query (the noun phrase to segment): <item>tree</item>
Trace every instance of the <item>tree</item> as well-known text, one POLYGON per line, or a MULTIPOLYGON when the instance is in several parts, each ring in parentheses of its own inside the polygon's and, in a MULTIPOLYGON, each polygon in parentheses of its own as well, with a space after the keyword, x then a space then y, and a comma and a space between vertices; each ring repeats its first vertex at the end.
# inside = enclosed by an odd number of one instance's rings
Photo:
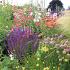
POLYGON ((50 9, 52 13, 52 14, 56 12, 57 13, 59 13, 63 8, 63 3, 59 0, 52 0, 49 4, 48 8, 47 9, 47 10, 50 9))

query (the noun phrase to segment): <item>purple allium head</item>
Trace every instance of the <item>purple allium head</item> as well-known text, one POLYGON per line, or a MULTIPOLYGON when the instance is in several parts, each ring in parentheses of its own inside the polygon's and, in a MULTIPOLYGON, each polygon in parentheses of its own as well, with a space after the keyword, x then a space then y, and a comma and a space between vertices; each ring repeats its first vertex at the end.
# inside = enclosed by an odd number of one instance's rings
POLYGON ((58 39, 64 39, 64 35, 62 34, 58 36, 58 39))
POLYGON ((16 55, 18 57, 16 58, 21 58, 21 57, 26 55, 26 54, 31 52, 32 53, 36 52, 36 51, 38 47, 38 43, 39 39, 38 41, 38 35, 33 33, 32 33, 30 29, 25 29, 25 30, 22 28, 17 28, 19 29, 14 29, 14 31, 10 33, 8 37, 7 38, 8 48, 9 54, 12 53, 16 55))

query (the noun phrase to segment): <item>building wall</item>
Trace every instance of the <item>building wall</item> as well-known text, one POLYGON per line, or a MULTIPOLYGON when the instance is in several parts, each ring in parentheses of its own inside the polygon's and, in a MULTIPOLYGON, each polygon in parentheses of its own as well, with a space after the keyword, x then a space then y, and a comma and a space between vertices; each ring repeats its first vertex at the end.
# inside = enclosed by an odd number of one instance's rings
POLYGON ((3 5, 5 5, 5 0, 0 0, 0 4, 3 5))

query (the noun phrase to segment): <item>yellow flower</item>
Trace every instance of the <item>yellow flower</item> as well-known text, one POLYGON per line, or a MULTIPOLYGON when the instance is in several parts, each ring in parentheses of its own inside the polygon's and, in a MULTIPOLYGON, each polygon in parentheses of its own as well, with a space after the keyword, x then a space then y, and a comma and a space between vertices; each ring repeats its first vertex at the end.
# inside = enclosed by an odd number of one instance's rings
POLYGON ((22 70, 25 70, 25 67, 22 67, 22 70))
POLYGON ((8 26, 5 27, 8 28, 8 26))
POLYGON ((44 62, 43 63, 44 65, 44 62))
POLYGON ((37 60, 40 60, 40 58, 37 58, 37 60))
POLYGON ((55 68, 54 66, 53 68, 55 68))
POLYGON ((46 67, 42 70, 49 70, 49 67, 46 67))
POLYGON ((16 66, 17 70, 19 67, 20 66, 16 66))
POLYGON ((28 60, 27 63, 29 63, 28 60))
POLYGON ((36 64, 36 66, 39 66, 39 64, 36 64))
POLYGON ((42 47, 41 50, 41 51, 46 52, 50 51, 49 50, 48 47, 44 46, 46 47, 42 47))
POLYGON ((68 62, 68 59, 64 59, 65 62, 68 62))
POLYGON ((64 49, 63 54, 66 54, 66 51, 64 49))

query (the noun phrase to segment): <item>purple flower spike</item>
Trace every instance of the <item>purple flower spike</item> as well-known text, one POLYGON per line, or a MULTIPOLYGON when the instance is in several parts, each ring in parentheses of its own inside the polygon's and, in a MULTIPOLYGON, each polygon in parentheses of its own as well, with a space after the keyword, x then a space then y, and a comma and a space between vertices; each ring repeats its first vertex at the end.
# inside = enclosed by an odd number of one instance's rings
POLYGON ((38 47, 39 40, 38 39, 38 35, 37 34, 33 34, 30 29, 25 29, 25 30, 21 28, 17 28, 19 29, 14 29, 14 31, 10 33, 8 37, 7 38, 8 48, 7 48, 9 52, 9 54, 12 53, 16 55, 18 59, 19 57, 19 59, 23 57, 22 56, 24 57, 26 54, 32 52, 32 53, 36 52, 36 51, 38 47))

